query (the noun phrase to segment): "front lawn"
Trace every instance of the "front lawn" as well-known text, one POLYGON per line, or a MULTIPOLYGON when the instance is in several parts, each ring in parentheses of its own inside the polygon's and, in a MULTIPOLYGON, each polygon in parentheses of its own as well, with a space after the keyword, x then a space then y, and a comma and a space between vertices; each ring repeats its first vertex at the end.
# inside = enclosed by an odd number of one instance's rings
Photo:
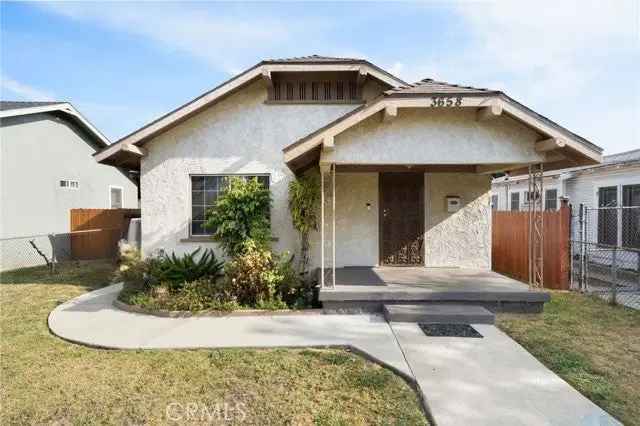
POLYGON ((347 351, 334 349, 318 350, 244 350, 142 351, 99 350, 68 343, 50 334, 46 322, 48 314, 57 304, 108 283, 114 265, 106 263, 91 263, 80 266, 67 266, 52 277, 43 267, 0 275, 1 378, 0 393, 2 404, 0 424, 79 424, 90 423, 162 424, 174 419, 180 423, 208 421, 219 424, 223 423, 238 424, 426 424, 416 393, 398 376, 347 351))
POLYGON ((622 307, 612 307, 601 299, 576 293, 553 292, 551 301, 545 305, 544 313, 539 316, 530 316, 498 314, 497 325, 524 347, 549 368, 602 408, 627 425, 640 424, 640 312, 622 307))

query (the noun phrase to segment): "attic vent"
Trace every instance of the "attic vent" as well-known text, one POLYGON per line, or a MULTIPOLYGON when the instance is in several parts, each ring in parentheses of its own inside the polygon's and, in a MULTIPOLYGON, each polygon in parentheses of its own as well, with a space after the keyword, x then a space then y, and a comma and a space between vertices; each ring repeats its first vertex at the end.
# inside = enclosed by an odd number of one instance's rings
POLYGON ((274 82, 273 84, 272 95, 272 99, 276 101, 278 101, 282 100, 281 95, 281 84, 278 82, 274 82))
POLYGON ((301 100, 305 100, 306 98, 306 86, 305 82, 300 82, 298 86, 298 99, 301 100))
POLYGON ((336 83, 336 99, 339 100, 344 100, 344 82, 340 81, 339 81, 337 82, 336 83))
POLYGON ((293 100, 294 100, 294 84, 290 82, 287 82, 286 85, 286 99, 290 101, 293 100))
POLYGON ((348 89, 349 87, 349 99, 353 100, 358 99, 357 86, 358 85, 354 82, 349 82, 348 89))
POLYGON ((323 83, 324 93, 324 99, 326 100, 330 100, 332 99, 331 94, 331 83, 329 82, 325 82, 323 83))

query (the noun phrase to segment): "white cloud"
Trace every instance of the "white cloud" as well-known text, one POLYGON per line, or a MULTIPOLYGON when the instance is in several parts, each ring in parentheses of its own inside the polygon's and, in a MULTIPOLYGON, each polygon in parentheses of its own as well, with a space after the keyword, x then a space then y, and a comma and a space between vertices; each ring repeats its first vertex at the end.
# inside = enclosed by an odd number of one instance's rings
POLYGON ((296 32, 300 37, 315 27, 299 19, 286 23, 266 17, 245 15, 235 16, 216 13, 195 3, 190 3, 188 9, 181 5, 162 3, 95 3, 63 2, 41 4, 49 10, 72 19, 91 21, 102 26, 142 36, 171 51, 184 52, 208 62, 213 68, 233 73, 247 66, 246 58, 256 56, 248 53, 267 47, 277 46, 288 42, 302 40, 293 36, 296 32))
POLYGON ((0 97, 4 100, 12 100, 14 99, 28 101, 51 101, 55 100, 53 94, 28 85, 3 75, 4 76, 0 76, 0 81, 2 92, 0 97), (8 92, 12 95, 8 95, 4 92, 8 92))

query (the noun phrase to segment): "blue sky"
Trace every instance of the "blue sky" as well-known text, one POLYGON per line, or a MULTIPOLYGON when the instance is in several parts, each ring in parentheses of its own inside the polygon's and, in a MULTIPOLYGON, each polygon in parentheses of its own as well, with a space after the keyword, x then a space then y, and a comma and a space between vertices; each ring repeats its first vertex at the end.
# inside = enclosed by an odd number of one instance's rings
POLYGON ((618 0, 610 2, 568 1, 557 2, 477 1, 392 3, 211 3, 123 2, 1 3, 1 98, 9 100, 69 100, 113 141, 198 95, 262 59, 316 54, 365 58, 410 82, 429 77, 451 82, 500 89, 525 104, 605 148, 606 154, 640 147, 640 0, 618 0))

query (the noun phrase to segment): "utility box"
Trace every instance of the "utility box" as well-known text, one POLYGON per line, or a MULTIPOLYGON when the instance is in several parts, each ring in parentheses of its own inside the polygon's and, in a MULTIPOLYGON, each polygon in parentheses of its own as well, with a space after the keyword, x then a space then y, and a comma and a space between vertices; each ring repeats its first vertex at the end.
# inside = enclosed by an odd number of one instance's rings
POLYGON ((447 212, 452 213, 454 213, 461 209, 461 200, 460 196, 446 196, 446 198, 447 212))

